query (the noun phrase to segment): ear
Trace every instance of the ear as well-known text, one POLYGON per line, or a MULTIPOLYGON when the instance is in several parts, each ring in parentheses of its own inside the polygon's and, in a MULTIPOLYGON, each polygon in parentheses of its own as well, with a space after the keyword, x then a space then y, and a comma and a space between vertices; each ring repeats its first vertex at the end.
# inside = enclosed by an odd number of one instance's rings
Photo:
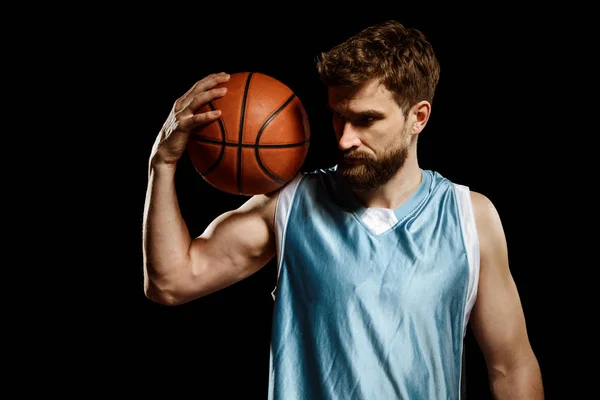
POLYGON ((412 126, 411 134, 418 135, 424 128, 428 121, 431 111, 431 104, 427 101, 424 100, 419 102, 412 107, 412 113, 414 118, 414 122, 412 126))

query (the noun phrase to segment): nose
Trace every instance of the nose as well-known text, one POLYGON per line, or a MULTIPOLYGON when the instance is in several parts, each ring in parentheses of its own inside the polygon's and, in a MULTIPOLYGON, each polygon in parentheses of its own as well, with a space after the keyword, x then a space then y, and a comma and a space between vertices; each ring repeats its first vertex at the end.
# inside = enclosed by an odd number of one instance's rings
POLYGON ((356 148, 360 146, 361 142, 359 138, 357 133, 350 123, 346 122, 342 127, 341 135, 338 140, 338 145, 339 149, 343 150, 347 150, 356 147, 356 148))

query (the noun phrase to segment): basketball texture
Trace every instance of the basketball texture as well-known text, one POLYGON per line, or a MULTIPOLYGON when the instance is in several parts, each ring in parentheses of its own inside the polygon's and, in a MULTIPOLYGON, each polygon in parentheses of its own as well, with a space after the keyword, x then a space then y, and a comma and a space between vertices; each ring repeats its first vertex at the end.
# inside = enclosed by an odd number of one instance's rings
POLYGON ((264 194, 277 190, 291 180, 299 171, 307 156, 310 138, 310 129, 306 112, 300 100, 289 87, 273 77, 257 72, 240 72, 231 74, 229 81, 223 84, 228 88, 226 95, 202 107, 201 112, 217 109, 223 111, 219 119, 204 126, 191 135, 187 148, 188 154, 195 169, 208 183, 220 190, 231 194, 244 195, 264 194))

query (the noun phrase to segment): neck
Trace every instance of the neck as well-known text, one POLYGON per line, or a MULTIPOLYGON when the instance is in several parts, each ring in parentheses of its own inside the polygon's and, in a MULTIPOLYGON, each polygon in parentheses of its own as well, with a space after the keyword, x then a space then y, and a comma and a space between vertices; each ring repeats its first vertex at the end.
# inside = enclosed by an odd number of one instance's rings
POLYGON ((355 193, 365 208, 382 208, 395 209, 404 203, 418 188, 422 179, 422 173, 415 154, 411 151, 404 164, 389 181, 374 191, 355 193))

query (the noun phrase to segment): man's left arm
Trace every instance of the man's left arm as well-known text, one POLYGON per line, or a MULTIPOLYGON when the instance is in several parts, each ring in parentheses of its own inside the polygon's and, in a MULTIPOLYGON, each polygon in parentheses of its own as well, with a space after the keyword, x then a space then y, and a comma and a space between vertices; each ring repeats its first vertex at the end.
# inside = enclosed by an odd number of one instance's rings
POLYGON ((524 314, 517 288, 509 268, 506 238, 498 212, 490 200, 482 194, 471 191, 471 195, 479 239, 480 255, 480 268, 477 298, 471 313, 470 326, 486 361, 491 390, 495 399, 506 399, 515 400, 524 399, 531 400, 543 399, 544 395, 540 367, 529 341, 524 314))

